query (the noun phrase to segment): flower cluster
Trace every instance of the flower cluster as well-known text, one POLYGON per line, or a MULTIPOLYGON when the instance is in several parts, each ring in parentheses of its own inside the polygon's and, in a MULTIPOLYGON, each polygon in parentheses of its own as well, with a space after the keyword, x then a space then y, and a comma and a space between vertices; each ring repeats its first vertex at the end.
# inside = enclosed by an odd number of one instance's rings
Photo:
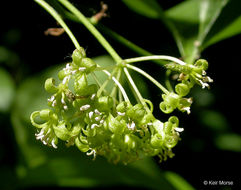
POLYGON ((175 92, 177 93, 172 92, 165 94, 162 95, 163 100, 160 104, 160 109, 165 113, 170 113, 176 108, 184 112, 190 113, 190 107, 192 103, 192 98, 184 98, 190 91, 191 88, 196 84, 201 85, 204 90, 205 87, 209 88, 209 86, 208 82, 213 82, 213 81, 210 77, 206 76, 206 71, 208 67, 208 63, 206 60, 200 59, 199 58, 194 65, 190 64, 182 65, 174 63, 166 64, 165 67, 170 70, 179 73, 179 79, 177 79, 181 82, 179 83, 175 86, 175 92))
MULTIPOLYGON (((53 95, 48 100, 49 109, 45 109, 40 111, 36 111, 31 114, 31 119, 32 125, 39 129, 36 135, 36 139, 42 140, 43 144, 57 148, 58 140, 65 141, 67 146, 76 145, 80 151, 84 152, 88 155, 93 155, 94 159, 98 155, 104 156, 111 162, 115 163, 120 162, 126 164, 142 158, 146 156, 153 156, 157 155, 163 160, 174 155, 171 150, 179 140, 179 134, 184 129, 178 127, 179 122, 177 117, 171 116, 167 122, 162 122, 154 117, 151 109, 147 106, 146 102, 133 105, 128 101, 118 101, 110 96, 97 93, 100 88, 97 84, 88 84, 87 76, 97 68, 97 64, 91 59, 86 57, 85 51, 81 48, 73 52, 72 57, 72 62, 67 64, 58 74, 60 83, 56 86, 54 79, 50 78, 45 81, 45 90, 53 95)), ((160 106, 165 113, 169 113, 176 108, 187 111, 190 104, 190 100, 181 97, 186 93, 184 88, 180 84, 175 87, 178 94, 171 93, 163 96, 164 101, 160 106)), ((148 101, 150 107, 153 107, 151 102, 148 101)))

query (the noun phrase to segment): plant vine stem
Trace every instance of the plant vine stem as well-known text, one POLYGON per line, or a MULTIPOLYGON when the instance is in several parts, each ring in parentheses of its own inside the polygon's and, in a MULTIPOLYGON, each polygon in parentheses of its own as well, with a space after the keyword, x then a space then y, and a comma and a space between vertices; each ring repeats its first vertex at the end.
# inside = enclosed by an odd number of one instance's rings
POLYGON ((41 6, 49 13, 53 16, 55 20, 59 23, 68 35, 72 41, 74 45, 77 48, 75 49, 80 49, 80 46, 78 42, 75 37, 71 31, 65 23, 59 14, 47 3, 43 0, 35 0, 35 2, 39 4, 41 6))
POLYGON ((91 23, 82 13, 69 2, 66 0, 59 0, 59 2, 63 4, 66 8, 76 16, 83 24, 95 37, 100 43, 107 51, 112 57, 116 62, 117 63, 121 62, 122 60, 121 58, 111 46, 108 42, 102 35, 91 23))
POLYGON ((139 100, 141 104, 149 110, 149 108, 147 107, 143 98, 135 84, 130 74, 129 73, 127 68, 125 66, 123 69, 126 76, 130 83, 132 88, 133 88, 134 92, 139 100))
POLYGON ((182 61, 181 60, 174 57, 162 55, 155 55, 151 56, 145 56, 134 58, 133 58, 122 60, 126 63, 131 63, 144 61, 155 60, 166 60, 174 62, 181 65, 186 65, 186 63, 182 61))
MULTIPOLYGON (((117 86, 116 84, 115 86, 112 90, 111 94, 109 95, 112 97, 116 94, 117 86)), ((116 77, 117 80, 120 81, 121 73, 121 69, 119 69, 116 77)))
POLYGON ((169 94, 169 91, 162 85, 156 80, 151 76, 149 74, 142 70, 137 67, 133 66, 129 64, 126 64, 127 67, 139 73, 144 76, 157 86, 159 88, 166 94, 169 94))
MULTIPOLYGON (((130 101, 123 87, 116 78, 112 76, 111 79, 112 77, 112 79, 119 88, 119 89, 121 92, 125 100, 125 101, 130 102, 130 101)), ((106 75, 111 76, 111 73, 107 72, 109 71, 104 70, 103 71, 106 75)))
POLYGON ((116 73, 117 69, 116 67, 112 72, 110 76, 108 78, 100 87, 97 93, 97 97, 99 97, 105 88, 108 83, 112 78, 112 76, 116 73))

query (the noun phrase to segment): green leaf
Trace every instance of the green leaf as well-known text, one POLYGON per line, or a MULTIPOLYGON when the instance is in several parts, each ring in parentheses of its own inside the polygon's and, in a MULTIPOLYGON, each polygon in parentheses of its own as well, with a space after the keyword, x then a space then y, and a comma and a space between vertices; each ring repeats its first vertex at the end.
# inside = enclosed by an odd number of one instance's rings
MULTIPOLYGON (((114 61, 110 56, 104 55, 105 56, 100 56, 93 59, 94 61, 102 67, 105 67, 107 71, 108 69, 108 67, 112 68, 111 67, 116 64, 115 63, 114 61)), ((100 71, 96 71, 93 73, 95 73, 100 83, 103 84, 106 79, 108 79, 108 77, 104 72, 100 71)), ((114 82, 111 80, 110 80, 107 85, 106 87, 106 91, 110 93, 111 93, 112 90, 114 86, 114 82)), ((88 75, 88 80, 90 84, 95 83, 96 85, 96 83, 92 76, 90 75, 88 75)))
POLYGON ((163 11, 156 0, 123 0, 123 1, 128 7, 129 8, 135 12, 149 18, 155 19, 159 19, 160 17, 160 13, 163 11))
POLYGON ((0 69, 0 112, 4 112, 8 111, 12 103, 15 93, 15 87, 13 79, 11 77, 7 71, 1 68, 0 69))
POLYGON ((168 172, 164 172, 166 173, 164 174, 166 178, 170 181, 175 188, 177 190, 194 190, 194 188, 182 178, 182 177, 175 173, 170 171, 166 171, 168 172))
POLYGON ((201 112, 199 116, 200 118, 200 122, 204 125, 216 132, 223 132, 227 130, 229 125, 225 116, 221 113, 217 111, 208 110, 204 110, 206 111, 201 112))
MULTIPOLYGON (((49 186, 80 187, 113 186, 123 185, 130 186, 145 187, 149 189, 160 189, 160 187, 166 190, 175 190, 173 186, 160 171, 158 166, 150 159, 144 159, 127 166, 121 165, 114 165, 107 162, 105 158, 99 157, 94 161, 75 147, 68 148, 61 142, 58 143, 58 149, 54 149, 46 146, 35 139, 36 130, 30 123, 29 117, 31 112, 47 107, 46 99, 49 95, 44 90, 44 80, 51 76, 57 79, 56 77, 60 67, 48 68, 44 73, 43 73, 27 79, 20 85, 17 91, 17 96, 14 108, 11 114, 11 119, 14 131, 20 152, 19 159, 19 164, 16 170, 20 182, 19 186, 22 188, 40 186, 44 185, 49 186)), ((101 61, 105 62, 109 60, 109 64, 111 59, 104 56, 95 59, 96 63, 101 65, 101 61)))
POLYGON ((197 0, 190 0, 186 1, 183 1, 183 2, 176 5, 165 11, 165 14, 168 19, 177 21, 187 23, 194 24, 198 24, 199 22, 199 1, 197 0))
POLYGON ((236 134, 231 133, 229 134, 223 134, 216 137, 214 141, 216 145, 219 149, 226 150, 230 151, 241 152, 241 136, 236 134))
POLYGON ((204 44, 203 48, 205 48, 211 45, 220 41, 228 38, 241 33, 241 18, 240 13, 241 1, 237 0, 231 0, 233 1, 229 1, 225 8, 223 10, 219 18, 215 24, 214 25, 204 44))
POLYGON ((224 7, 229 0, 191 0, 187 1, 181 3, 176 6, 165 12, 166 15, 169 15, 169 18, 172 22, 178 34, 180 41, 175 40, 182 45, 179 45, 179 49, 184 52, 180 52, 184 58, 187 63, 192 63, 199 55, 202 48, 203 43, 207 35, 224 7), (186 15, 187 12, 187 16, 183 16, 180 14, 186 15), (184 48, 180 48, 181 46, 184 48))

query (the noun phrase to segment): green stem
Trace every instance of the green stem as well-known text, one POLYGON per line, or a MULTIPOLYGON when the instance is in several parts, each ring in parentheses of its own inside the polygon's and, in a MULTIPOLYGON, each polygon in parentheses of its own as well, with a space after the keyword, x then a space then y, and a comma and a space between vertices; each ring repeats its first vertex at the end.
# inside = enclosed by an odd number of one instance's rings
MULTIPOLYGON (((112 77, 112 79, 119 88, 119 89, 121 92, 125 100, 125 101, 130 102, 130 101, 123 87, 116 78, 112 76, 111 79, 112 77)), ((108 71, 104 70, 103 71, 106 75, 111 76, 111 75, 108 71)))
POLYGON ((97 97, 99 97, 105 88, 108 83, 112 78, 112 76, 116 73, 117 69, 116 67, 112 72, 110 76, 109 76, 107 80, 105 80, 105 81, 100 87, 97 93, 97 97))
POLYGON ((68 35, 72 41, 76 48, 76 49, 80 49, 80 46, 78 42, 73 34, 63 20, 59 14, 47 3, 43 0, 35 0, 36 4, 37 3, 44 8, 47 12, 51 14, 54 18, 62 27, 68 35))
POLYGON ((124 45, 130 49, 134 50, 136 52, 141 55, 145 55, 146 56, 151 55, 153 54, 149 52, 133 43, 117 33, 106 27, 104 25, 98 24, 97 27, 102 31, 113 39, 119 42, 124 45))
POLYGON ((117 63, 121 62, 122 60, 121 58, 111 46, 108 42, 102 35, 90 22, 84 15, 69 2, 66 0, 59 0, 59 2, 63 4, 66 8, 76 16, 83 24, 95 37, 100 43, 107 51, 113 58, 117 63))
POLYGON ((144 76, 152 82, 166 94, 169 94, 169 91, 162 85, 156 80, 151 76, 149 74, 142 70, 137 67, 127 64, 126 65, 127 67, 139 73, 144 76))
POLYGON ((146 106, 143 98, 137 87, 134 82, 130 74, 129 73, 127 68, 125 66, 123 69, 126 76, 130 83, 132 88, 133 88, 134 92, 142 105, 145 106, 146 106))
MULTIPOLYGON (((112 90, 111 94, 109 95, 112 97, 116 95, 117 85, 115 85, 115 86, 112 90)), ((121 69, 119 69, 116 77, 117 80, 120 81, 121 73, 121 69)))
POLYGON ((144 56, 135 58, 125 59, 124 62, 129 63, 139 62, 143 61, 156 60, 166 60, 171 61, 177 63, 181 65, 185 65, 186 63, 182 61, 181 60, 174 57, 162 55, 154 55, 152 56, 144 56))
POLYGON ((169 91, 173 92, 173 89, 169 79, 171 72, 171 70, 167 70, 166 72, 166 76, 165 83, 166 86, 169 91))

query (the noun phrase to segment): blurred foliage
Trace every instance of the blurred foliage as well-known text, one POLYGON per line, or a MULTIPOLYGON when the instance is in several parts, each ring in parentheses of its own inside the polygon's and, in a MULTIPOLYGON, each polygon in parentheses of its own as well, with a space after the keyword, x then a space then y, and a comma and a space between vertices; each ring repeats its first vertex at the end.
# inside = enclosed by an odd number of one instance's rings
MULTIPOLYGON (((14 8, 10 3, 5 10, 14 9, 15 20, 3 19, 0 43, 0 121, 1 128, 0 139, 0 159, 1 163, 0 174, 1 183, 0 189, 21 189, 41 187, 62 187, 101 188, 122 186, 134 188, 157 189, 195 189, 203 189, 202 180, 208 180, 223 175, 223 180, 227 180, 226 176, 234 176, 240 160, 241 144, 239 121, 239 110, 240 102, 236 101, 237 96, 234 91, 239 85, 239 70, 237 66, 240 61, 240 50, 234 47, 232 43, 240 43, 240 36, 222 42, 221 41, 241 33, 241 18, 240 14, 241 0, 192 0, 167 2, 151 0, 123 0, 114 3, 108 0, 110 17, 103 20, 104 25, 126 34, 126 38, 147 44, 145 48, 153 52, 166 52, 170 49, 174 56, 178 57, 175 45, 165 28, 169 29, 174 37, 181 56, 189 62, 196 51, 203 54, 205 59, 210 60, 210 72, 215 81, 210 90, 193 89, 194 104, 191 116, 182 116, 181 124, 185 129, 179 146, 174 151, 176 155, 173 159, 159 165, 155 160, 146 159, 127 166, 110 164, 100 157, 95 161, 73 148, 66 149, 62 143, 57 150, 46 147, 36 140, 34 136, 35 131, 29 120, 30 112, 46 107, 48 94, 44 90, 44 80, 50 76, 57 75, 57 71, 63 66, 59 65, 68 53, 73 52, 73 47, 65 35, 58 38, 44 36, 43 31, 49 27, 56 26, 56 22, 49 20, 50 16, 33 2, 17 2, 14 8), (19 8, 21 3, 25 4, 28 15, 24 16, 19 8), (197 47, 195 41, 201 39, 202 43, 197 47), (198 14, 201 8, 202 17, 198 14), (34 21, 30 21, 30 14, 34 21)), ((87 48, 87 52, 92 56, 99 56, 95 58, 96 63, 110 65, 114 63, 108 56, 101 56, 105 53, 89 35, 82 30, 82 26, 73 24, 73 29, 81 43, 87 48)), ((135 76, 145 97, 152 99, 157 104, 160 100, 160 92, 138 75, 135 76)), ((141 66, 160 80, 165 76, 163 67, 149 64, 141 66)), ((82 1, 88 14, 93 6, 98 11, 99 1, 82 1)), ((113 42, 115 46, 125 56, 136 56, 120 46, 113 42)), ((155 110, 156 114, 160 117, 165 117, 164 115, 155 110)), ((112 88, 113 83, 109 83, 108 89, 112 88)), ((74 2, 80 7, 82 2, 74 2)), ((134 46, 132 50, 137 51, 134 46)), ((4 13, 1 18, 5 18, 4 13)))

